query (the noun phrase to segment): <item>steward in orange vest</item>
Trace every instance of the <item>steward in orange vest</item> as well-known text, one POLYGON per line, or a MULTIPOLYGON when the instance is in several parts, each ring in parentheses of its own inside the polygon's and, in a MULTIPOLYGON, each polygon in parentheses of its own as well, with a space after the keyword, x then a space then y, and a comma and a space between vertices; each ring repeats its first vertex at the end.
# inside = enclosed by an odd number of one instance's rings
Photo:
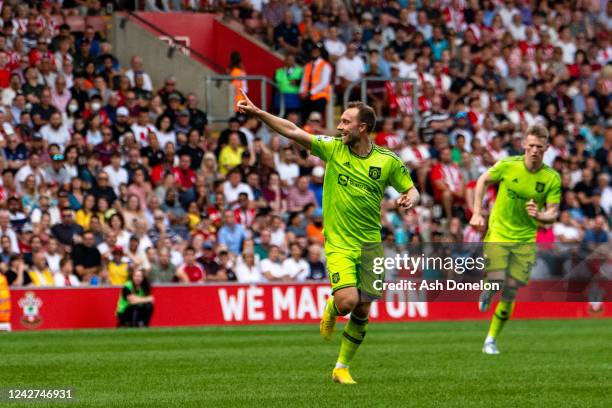
POLYGON ((321 57, 321 53, 323 45, 319 43, 311 49, 311 61, 305 65, 300 88, 300 96, 302 100, 302 115, 305 122, 311 112, 315 111, 325 115, 328 101, 330 101, 332 88, 332 80, 333 68, 326 60, 321 57))
POLYGON ((8 282, 6 278, 3 273, 0 273, 0 331, 11 331, 10 319, 11 305, 9 287, 8 282))

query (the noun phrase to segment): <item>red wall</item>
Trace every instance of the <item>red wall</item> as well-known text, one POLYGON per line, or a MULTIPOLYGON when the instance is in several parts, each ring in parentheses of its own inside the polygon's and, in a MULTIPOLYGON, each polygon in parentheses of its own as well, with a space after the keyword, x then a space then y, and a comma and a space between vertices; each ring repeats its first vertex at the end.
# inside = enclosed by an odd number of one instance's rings
MULTIPOLYGON (((228 66, 230 53, 237 50, 241 53, 247 75, 265 75, 272 79, 275 70, 284 64, 282 60, 265 48, 251 41, 246 37, 216 20, 211 14, 195 13, 167 13, 141 12, 137 14, 161 29, 174 36, 186 36, 190 38, 191 48, 198 52, 210 60, 226 69, 228 66)), ((159 35, 145 25, 139 24, 156 35, 159 35)))
MULTIPOLYGON (((155 308, 151 326, 184 326, 295 323, 317 323, 330 292, 328 284, 294 284, 278 285, 266 284, 256 286, 238 285, 216 286, 160 286, 153 289, 155 308)), ((11 291, 12 314, 11 321, 14 330, 95 328, 114 327, 116 302, 120 292, 120 288, 51 289, 17 289, 11 291), (28 307, 33 304, 37 307, 28 319, 28 307)), ((489 319, 492 312, 485 314, 478 313, 476 302, 413 302, 398 301, 374 303, 371 315, 373 321, 407 321, 489 319)), ((573 318, 612 317, 612 302, 604 303, 602 312, 596 313, 591 310, 588 303, 572 302, 518 302, 514 318, 573 318)))

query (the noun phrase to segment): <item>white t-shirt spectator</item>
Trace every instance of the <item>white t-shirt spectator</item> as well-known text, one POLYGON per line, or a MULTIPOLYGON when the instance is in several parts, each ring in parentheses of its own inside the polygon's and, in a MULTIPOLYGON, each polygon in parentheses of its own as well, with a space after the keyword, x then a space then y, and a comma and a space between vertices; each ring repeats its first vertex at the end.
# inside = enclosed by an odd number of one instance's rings
POLYGON ((22 184, 29 175, 35 174, 37 185, 43 184, 46 180, 44 170, 40 168, 34 173, 30 165, 25 165, 27 166, 21 167, 15 176, 16 186, 17 191, 21 193, 22 184))
POLYGON ((112 165, 108 165, 104 167, 104 171, 108 174, 109 178, 109 182, 117 194, 119 194, 119 188, 122 183, 128 183, 128 174, 127 170, 122 167, 115 169, 112 165))
POLYGON ((147 147, 149 142, 148 141, 148 136, 149 132, 155 132, 157 135, 158 133, 155 126, 151 125, 141 126, 135 122, 131 127, 131 129, 137 141, 141 147, 147 147))
POLYGON ((560 238, 563 237, 567 240, 571 240, 578 241, 580 237, 580 230, 575 227, 570 225, 566 225, 560 222, 556 222, 553 227, 553 233, 556 239, 556 240, 560 241, 560 238))
POLYGON ((47 253, 45 256, 48 266, 50 271, 55 274, 60 272, 60 262, 62 258, 62 256, 58 253, 51 255, 47 253))
POLYGON ((365 65, 361 57, 355 55, 351 60, 345 56, 339 59, 336 65, 337 70, 336 72, 338 78, 343 78, 351 82, 360 79, 365 73, 365 65))
POLYGON ((248 196, 249 200, 253 200, 253 193, 251 187, 245 183, 240 182, 236 187, 233 187, 229 181, 225 181, 223 184, 224 197, 227 203, 230 203, 238 200, 239 194, 245 192, 248 196))
POLYGON ((269 259, 264 259, 260 264, 262 274, 268 272, 275 278, 279 278, 287 274, 283 270, 281 262, 274 262, 269 259))
POLYGON ((282 269, 285 275, 289 275, 293 279, 297 281, 304 281, 309 276, 310 272, 310 267, 308 263, 303 259, 297 261, 292 257, 291 257, 284 260, 282 264, 282 269))
MULTIPOLYGON (((49 214, 51 219, 51 225, 53 225, 61 222, 60 210, 56 207, 51 207, 47 210, 49 214)), ((35 208, 32 212, 30 216, 30 221, 34 224, 40 223, 42 216, 42 210, 39 208, 35 208)))
POLYGON ((328 39, 324 40, 324 46, 328 53, 332 56, 340 57, 344 55, 345 54, 347 49, 346 46, 341 40, 337 39, 333 40, 331 39, 328 39))
POLYGON ((416 63, 406 63, 405 61, 401 60, 398 64, 400 73, 399 74, 401 78, 408 78, 415 75, 416 73, 416 67, 417 69, 416 63))
POLYGON ((506 157, 508 157, 508 151, 502 148, 498 150, 495 150, 490 148, 488 150, 492 157, 496 162, 506 157))
POLYGON ((240 258, 234 270, 238 282, 243 283, 258 283, 264 280, 261 269, 260 264, 256 261, 254 265, 250 267, 240 258))
POLYGON ((288 186, 292 186, 299 175, 299 166, 295 163, 289 163, 279 162, 277 168, 278 173, 279 171, 280 179, 286 182, 288 186))
POLYGON ((400 152, 400 157, 404 163, 417 164, 417 165, 430 158, 430 153, 425 145, 420 145, 416 147, 410 146, 404 147, 400 152))
POLYGON ((176 136, 175 132, 172 130, 168 132, 165 132, 157 131, 157 136, 160 146, 164 149, 167 143, 171 142, 176 146, 177 142, 176 140, 176 136))
POLYGON ((284 248, 285 246, 285 232, 283 228, 280 228, 274 231, 271 231, 271 238, 270 243, 273 245, 279 246, 280 248, 284 248))
POLYGON ((605 187, 601 193, 601 206, 604 210, 609 216, 612 209, 612 187, 608 186, 606 187, 605 187))
POLYGON ((62 147, 65 147, 70 141, 70 134, 67 128, 62 124, 58 129, 54 129, 50 124, 48 124, 41 127, 40 132, 43 139, 49 144, 57 144, 62 147))
POLYGON ((557 46, 561 48, 563 52, 562 56, 563 60, 563 63, 568 64, 573 64, 574 62, 575 57, 575 53, 577 49, 575 44, 572 42, 568 42, 566 43, 560 40, 559 40, 556 45, 557 46))
POLYGON ((54 273, 54 282, 56 287, 77 286, 81 285, 76 275, 72 274, 68 275, 68 283, 67 285, 66 278, 63 274, 59 273, 54 273))

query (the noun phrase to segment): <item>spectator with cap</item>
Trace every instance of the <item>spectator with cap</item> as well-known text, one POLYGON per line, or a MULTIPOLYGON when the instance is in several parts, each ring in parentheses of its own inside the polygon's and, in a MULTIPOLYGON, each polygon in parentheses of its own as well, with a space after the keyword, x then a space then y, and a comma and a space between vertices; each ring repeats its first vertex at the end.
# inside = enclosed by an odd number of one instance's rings
POLYGON ((190 115, 189 110, 183 109, 178 112, 177 120, 174 125, 173 129, 177 135, 181 133, 186 135, 189 134, 192 128, 190 121, 190 115))
POLYGON ((443 147, 440 152, 440 162, 433 166, 430 176, 434 191, 434 197, 436 201, 443 206, 445 217, 450 220, 453 215, 453 206, 464 203, 464 184, 462 174, 458 166, 451 161, 451 150, 447 147, 443 147))
POLYGON ((175 94, 179 96, 181 105, 185 99, 183 95, 176 87, 176 79, 173 75, 166 77, 164 82, 164 86, 158 90, 157 94, 161 97, 163 103, 167 106, 170 104, 168 99, 171 94, 175 94))
POLYGON ((70 177, 67 171, 64 166, 64 158, 63 154, 59 153, 54 155, 50 158, 52 159, 51 164, 47 168, 45 172, 45 179, 47 182, 60 187, 61 188, 67 188, 70 181, 70 177))
POLYGON ((202 245, 202 253, 197 262, 204 268, 206 276, 206 281, 215 281, 219 282, 228 280, 228 272, 226 266, 221 262, 218 256, 216 256, 213 243, 209 241, 205 241, 202 245))
POLYGON ((108 281, 111 285, 123 285, 127 282, 129 271, 129 259, 123 256, 123 248, 120 246, 115 246, 112 250, 110 258, 107 265, 108 281))

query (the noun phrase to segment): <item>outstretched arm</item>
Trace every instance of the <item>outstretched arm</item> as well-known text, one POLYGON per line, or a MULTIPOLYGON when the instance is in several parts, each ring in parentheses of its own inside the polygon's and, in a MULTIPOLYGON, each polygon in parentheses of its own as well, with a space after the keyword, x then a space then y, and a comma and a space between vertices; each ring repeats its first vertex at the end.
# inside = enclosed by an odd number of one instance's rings
POLYGON ((244 99, 239 101, 237 106, 240 113, 253 115, 259 119, 276 132, 298 143, 309 150, 311 149, 312 135, 309 134, 301 129, 291 122, 282 118, 273 115, 256 107, 242 89, 240 91, 244 99))

